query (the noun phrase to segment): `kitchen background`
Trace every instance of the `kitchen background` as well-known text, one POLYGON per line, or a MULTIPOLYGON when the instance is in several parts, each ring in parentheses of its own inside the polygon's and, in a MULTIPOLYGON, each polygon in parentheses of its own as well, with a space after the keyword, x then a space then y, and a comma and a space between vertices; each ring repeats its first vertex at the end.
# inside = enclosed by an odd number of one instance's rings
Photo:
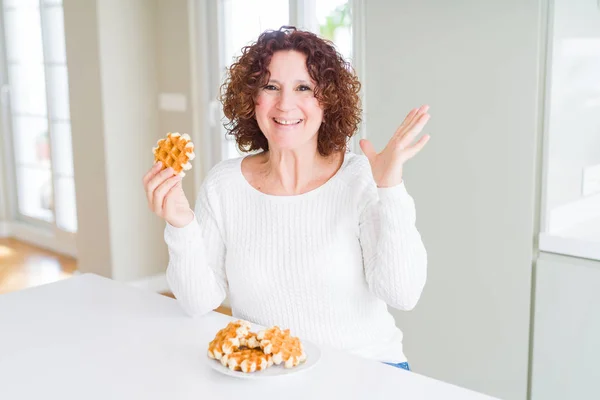
MULTIPOLYGON (((318 0, 2 0, 1 7, 0 235, 75 258, 77 273, 94 273, 157 291, 168 290, 163 277, 168 257, 162 235, 164 224, 147 209, 141 178, 153 162, 151 147, 168 131, 188 132, 193 138, 199 155, 183 186, 192 200, 209 168, 222 159, 239 155, 223 132, 217 94, 224 70, 241 48, 265 29, 291 24, 329 37, 352 62, 363 83, 365 118, 358 137, 368 137, 380 150, 408 110, 420 104, 430 104, 432 117, 426 131, 433 137, 425 150, 407 165, 404 180, 417 205, 417 224, 429 253, 428 284, 414 312, 392 311, 405 335, 405 350, 416 372, 505 399, 600 399, 600 190, 600 2, 596 0, 318 0)), ((0 275, 8 263, 8 248, 0 245, 0 275)), ((50 281, 69 274, 45 272, 50 281)), ((31 284, 46 283, 32 273, 31 284)), ((357 140, 350 144, 358 153, 357 140)))

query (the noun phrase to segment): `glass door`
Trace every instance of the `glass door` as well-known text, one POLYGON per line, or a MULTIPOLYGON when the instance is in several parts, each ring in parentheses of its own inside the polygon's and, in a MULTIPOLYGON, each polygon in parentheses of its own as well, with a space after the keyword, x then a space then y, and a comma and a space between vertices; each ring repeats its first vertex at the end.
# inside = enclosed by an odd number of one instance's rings
POLYGON ((3 0, 2 4, 3 40, 5 51, 3 64, 6 80, 2 87, 2 102, 4 122, 13 156, 7 169, 12 172, 12 186, 14 190, 15 219, 25 223, 57 229, 64 232, 75 233, 77 228, 69 103, 62 0, 3 0))

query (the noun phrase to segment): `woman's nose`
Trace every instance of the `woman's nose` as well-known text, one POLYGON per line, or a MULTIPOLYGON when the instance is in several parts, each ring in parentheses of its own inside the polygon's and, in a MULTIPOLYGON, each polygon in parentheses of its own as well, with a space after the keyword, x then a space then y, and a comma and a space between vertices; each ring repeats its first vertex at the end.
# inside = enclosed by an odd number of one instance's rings
POLYGON ((294 93, 292 91, 282 90, 280 93, 279 100, 277 104, 277 108, 281 111, 290 111, 296 108, 294 93))

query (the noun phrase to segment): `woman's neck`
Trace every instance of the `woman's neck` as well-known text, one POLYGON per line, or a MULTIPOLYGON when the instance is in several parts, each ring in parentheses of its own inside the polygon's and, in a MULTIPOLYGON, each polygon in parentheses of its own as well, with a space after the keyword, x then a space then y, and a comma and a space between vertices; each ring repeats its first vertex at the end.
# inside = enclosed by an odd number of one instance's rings
POLYGON ((333 153, 329 156, 325 157, 319 154, 316 148, 308 150, 280 150, 272 149, 264 153, 261 162, 261 169, 265 180, 272 186, 279 187, 283 193, 289 195, 300 194, 313 189, 321 185, 334 175, 340 167, 343 160, 343 153, 333 153))

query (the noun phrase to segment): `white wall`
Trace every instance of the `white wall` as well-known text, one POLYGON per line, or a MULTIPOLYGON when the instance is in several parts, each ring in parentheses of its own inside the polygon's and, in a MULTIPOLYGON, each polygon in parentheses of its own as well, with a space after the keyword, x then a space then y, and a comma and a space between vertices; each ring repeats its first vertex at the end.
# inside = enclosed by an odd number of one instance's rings
MULTIPOLYGON (((79 232, 77 237, 79 269, 83 272, 92 272, 124 281, 136 280, 164 272, 168 259, 163 237, 164 223, 148 210, 141 179, 154 162, 151 150, 158 138, 168 131, 188 131, 191 125, 191 110, 181 113, 158 111, 158 97, 161 91, 186 93, 190 88, 188 30, 185 0, 170 1, 154 0, 100 0, 94 1, 64 0, 67 55, 68 60, 79 232)), ((193 172, 184 181, 184 189, 193 196, 193 172)))
POLYGON ((554 255, 542 253, 536 265, 535 307, 532 380, 532 400, 593 399, 600 399, 600 368, 597 363, 600 358, 600 277, 600 262, 554 255))
POLYGON ((165 247, 160 233, 162 228, 150 215, 141 183, 141 178, 152 164, 153 160, 151 149, 155 142, 158 125, 156 56, 155 49, 155 3, 144 0, 103 0, 98 3, 98 12, 102 94, 104 115, 105 141, 105 155, 110 233, 113 268, 113 278, 120 280, 130 280, 161 272, 166 264, 165 247), (157 259, 163 261, 162 265, 157 264, 157 259))
POLYGON ((600 67, 600 4, 595 0, 554 0, 553 37, 552 35, 553 56, 550 97, 551 101, 549 124, 548 174, 547 179, 548 183, 546 203, 548 211, 582 198, 582 175, 584 167, 600 164, 600 96, 600 80, 598 74, 600 67), (584 51, 589 52, 586 57, 584 51))
POLYGON ((394 311, 398 325, 405 331, 405 350, 414 369, 418 372, 505 399, 525 399, 527 394, 531 283, 535 210, 537 141, 540 128, 538 120, 541 25, 541 5, 539 0, 465 0, 446 2, 432 0, 408 1, 366 0, 366 52, 367 134, 380 150, 411 107, 430 103, 432 119, 425 130, 433 137, 423 152, 406 165, 405 174, 407 188, 416 201, 417 224, 429 253, 428 282, 420 302, 412 312, 394 311))
POLYGON ((110 246, 110 232, 106 172, 104 111, 102 107, 102 96, 99 39, 98 15, 95 1, 66 0, 63 2, 67 60, 69 73, 69 89, 71 120, 74 170, 78 222, 77 247, 78 269, 82 272, 92 272, 108 277, 112 277, 112 256, 110 246))
MULTIPOLYGON (((191 97, 192 87, 191 73, 190 34, 188 0, 157 0, 157 9, 155 17, 156 25, 154 36, 155 40, 156 62, 158 81, 158 88, 161 93, 179 93, 184 95, 187 101, 187 109, 183 112, 177 112, 165 110, 158 110, 158 136, 163 136, 168 132, 174 132, 187 133, 191 135, 197 147, 201 143, 193 133, 193 114, 191 97)), ((191 203, 195 201, 197 189, 194 185, 196 174, 202 174, 198 167, 198 162, 202 157, 202 152, 197 152, 197 158, 193 169, 187 172, 182 184, 185 192, 191 203)))

